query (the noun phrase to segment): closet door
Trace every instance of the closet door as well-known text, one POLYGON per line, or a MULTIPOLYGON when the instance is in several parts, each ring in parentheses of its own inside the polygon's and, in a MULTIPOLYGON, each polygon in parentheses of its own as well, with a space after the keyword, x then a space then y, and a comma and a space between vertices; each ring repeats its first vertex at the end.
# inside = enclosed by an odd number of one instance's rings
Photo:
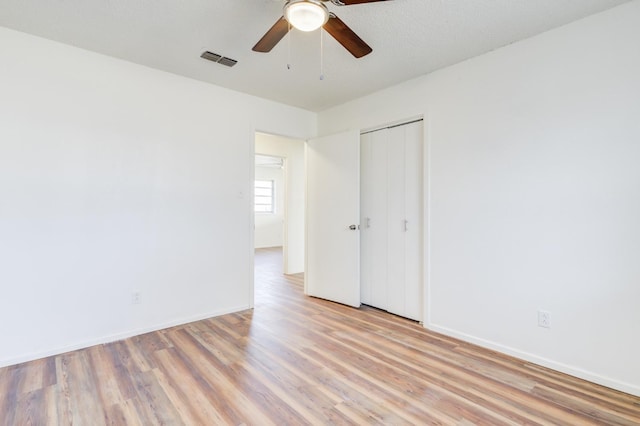
POLYGON ((422 149, 423 130, 422 121, 369 133, 361 136, 361 280, 362 302, 398 315, 417 320, 422 319, 422 204, 422 164, 423 160, 422 149))
POLYGON ((372 271, 373 259, 373 240, 370 225, 370 220, 373 191, 372 184, 373 175, 372 158, 372 133, 361 135, 360 158, 360 210, 361 214, 360 221, 360 269, 361 291, 361 301, 363 304, 372 305, 372 283, 373 275, 372 271))
POLYGON ((423 219, 423 171, 423 122, 421 121, 404 126, 405 134, 405 197, 404 204, 406 227, 404 244, 405 260, 405 285, 404 316, 417 320, 422 320, 423 280, 423 238, 424 232, 423 219))
POLYGON ((406 228, 405 199, 406 195, 405 186, 405 135, 404 126, 400 126, 388 130, 388 151, 387 202, 388 221, 387 236, 387 244, 386 248, 388 269, 387 290, 388 294, 386 310, 399 315, 405 316, 406 282, 405 260, 406 256, 405 240, 406 228))
POLYGON ((362 302, 385 310, 388 302, 387 275, 387 157, 388 153, 387 130, 361 135, 361 209, 362 213, 361 222, 361 274, 362 302))
POLYGON ((416 320, 422 320, 422 235, 423 231, 422 220, 422 121, 389 129, 386 134, 387 156, 387 166, 386 209, 387 213, 386 246, 386 267, 387 271, 386 288, 387 297, 384 306, 375 305, 395 314, 416 320))

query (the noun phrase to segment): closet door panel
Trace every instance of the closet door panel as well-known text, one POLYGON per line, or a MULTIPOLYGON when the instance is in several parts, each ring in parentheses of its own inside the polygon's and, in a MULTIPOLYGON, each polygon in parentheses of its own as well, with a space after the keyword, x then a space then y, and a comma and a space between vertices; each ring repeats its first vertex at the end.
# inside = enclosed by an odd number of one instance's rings
POLYGON ((422 203, 423 197, 423 176, 422 172, 423 154, 423 122, 418 122, 403 126, 405 130, 405 192, 404 207, 407 224, 404 243, 405 247, 405 310, 403 315, 411 319, 422 320, 422 311, 423 287, 422 283, 423 269, 422 243, 423 227, 422 203))
POLYGON ((373 184, 372 149, 372 133, 361 135, 361 162, 360 166, 361 178, 361 191, 360 195, 361 205, 360 232, 361 246, 360 274, 361 282, 361 302, 372 306, 373 250, 372 250, 374 242, 370 226, 370 217, 372 210, 372 196, 374 192, 373 184))
POLYGON ((387 184, 388 202, 387 206, 388 216, 388 242, 387 246, 388 278, 387 284, 388 294, 388 311, 396 314, 405 316, 405 301, 406 297, 405 280, 405 233, 405 200, 406 196, 405 185, 405 125, 389 129, 389 137, 387 141, 388 151, 387 161, 388 165, 388 179, 387 184))
POLYGON ((388 151, 387 136, 388 131, 384 130, 371 133, 371 209, 368 222, 372 245, 371 250, 372 265, 371 270, 371 305, 386 310, 388 303, 387 294, 388 266, 387 261, 387 219, 387 176, 389 168, 387 162, 388 151))

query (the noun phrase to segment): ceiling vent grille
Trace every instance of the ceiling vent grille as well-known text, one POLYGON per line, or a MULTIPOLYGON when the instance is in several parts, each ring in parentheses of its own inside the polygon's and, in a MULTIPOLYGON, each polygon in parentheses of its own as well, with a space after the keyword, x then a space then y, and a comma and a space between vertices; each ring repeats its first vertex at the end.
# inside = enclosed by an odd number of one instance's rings
POLYGON ((235 60, 230 58, 224 57, 218 54, 208 51, 206 51, 201 54, 201 58, 217 63, 223 65, 230 67, 234 66, 238 62, 235 60))
POLYGON ((230 58, 224 57, 223 57, 217 62, 220 64, 225 65, 230 67, 234 66, 237 62, 236 60, 230 58))

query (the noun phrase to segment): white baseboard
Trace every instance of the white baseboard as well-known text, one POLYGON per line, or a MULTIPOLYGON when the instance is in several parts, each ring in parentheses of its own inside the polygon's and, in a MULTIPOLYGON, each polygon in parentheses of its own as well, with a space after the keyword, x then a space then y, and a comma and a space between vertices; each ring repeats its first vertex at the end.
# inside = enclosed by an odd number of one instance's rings
POLYGON ((430 323, 424 326, 429 330, 489 349, 493 350, 548 368, 598 384, 636 396, 640 396, 640 386, 616 380, 566 364, 561 363, 491 341, 480 338, 445 327, 430 323))
POLYGON ((0 368, 35 360, 76 350, 84 349, 89 347, 112 342, 143 334, 168 328, 218 316, 250 309, 249 305, 194 315, 157 324, 152 326, 135 329, 74 343, 75 344, 66 345, 43 351, 35 352, 21 356, 12 358, 0 359, 0 368))

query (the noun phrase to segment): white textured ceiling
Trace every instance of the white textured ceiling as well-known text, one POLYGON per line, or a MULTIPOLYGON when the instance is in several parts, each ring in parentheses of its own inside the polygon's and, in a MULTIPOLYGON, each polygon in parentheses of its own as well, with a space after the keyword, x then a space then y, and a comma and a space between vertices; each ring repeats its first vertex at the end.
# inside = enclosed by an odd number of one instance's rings
POLYGON ((0 0, 0 25, 130 61, 309 110, 318 111, 478 55, 623 3, 628 0, 395 0, 341 7, 327 3, 328 7, 373 48, 373 53, 361 59, 355 59, 325 32, 324 37, 324 80, 320 80, 320 33, 292 32, 290 40, 284 39, 269 53, 256 53, 250 49, 281 15, 284 1, 260 0, 0 0), (238 65, 230 68, 201 59, 200 55, 205 49, 238 60, 238 65))

